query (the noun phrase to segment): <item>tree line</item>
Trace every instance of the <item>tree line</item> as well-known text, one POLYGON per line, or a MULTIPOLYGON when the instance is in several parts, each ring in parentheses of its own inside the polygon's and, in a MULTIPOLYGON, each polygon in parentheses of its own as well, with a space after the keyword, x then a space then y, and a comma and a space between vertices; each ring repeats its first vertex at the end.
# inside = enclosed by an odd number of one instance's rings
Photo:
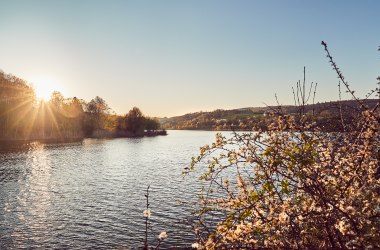
MULTIPOLYGON (((267 107, 260 107, 246 108, 227 110, 218 109, 210 112, 198 112, 170 118, 161 118, 160 122, 163 128, 167 129, 190 130, 205 130, 226 131, 237 130, 244 131, 261 130, 266 131, 271 124, 273 115, 278 115, 278 106, 269 106, 267 107)), ((342 118, 345 124, 350 124, 360 112, 360 107, 355 101, 349 100, 345 101, 340 101, 311 104, 304 105, 303 110, 306 117, 312 118, 315 123, 320 127, 322 131, 329 132, 336 132, 343 131, 342 118)), ((300 117, 299 113, 300 111, 296 104, 291 106, 281 106, 282 111, 296 118, 300 117)), ((362 101, 372 108, 377 104, 377 99, 367 99, 362 101)))
POLYGON ((11 74, 7 74, 0 70, 0 140, 50 139, 74 139, 86 137, 129 137, 160 134, 166 133, 158 130, 160 130, 160 124, 158 119, 145 116, 139 108, 133 107, 126 115, 118 115, 113 112, 105 100, 98 96, 88 102, 76 97, 71 98, 67 98, 57 91, 53 92, 49 101, 42 101, 37 100, 35 92, 32 86, 26 81, 11 74))

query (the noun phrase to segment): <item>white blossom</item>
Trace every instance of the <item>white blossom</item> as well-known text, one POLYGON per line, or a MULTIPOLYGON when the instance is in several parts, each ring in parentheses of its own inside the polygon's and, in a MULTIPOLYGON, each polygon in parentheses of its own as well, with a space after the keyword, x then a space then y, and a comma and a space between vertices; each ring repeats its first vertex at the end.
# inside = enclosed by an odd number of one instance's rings
POLYGON ((160 233, 158 237, 160 240, 163 240, 167 238, 168 237, 166 232, 164 231, 160 233))
POLYGON ((190 246, 192 246, 192 248, 197 248, 195 249, 199 248, 199 244, 198 243, 194 243, 190 246))
POLYGON ((151 216, 151 209, 147 209, 143 211, 143 213, 144 217, 150 218, 151 216))

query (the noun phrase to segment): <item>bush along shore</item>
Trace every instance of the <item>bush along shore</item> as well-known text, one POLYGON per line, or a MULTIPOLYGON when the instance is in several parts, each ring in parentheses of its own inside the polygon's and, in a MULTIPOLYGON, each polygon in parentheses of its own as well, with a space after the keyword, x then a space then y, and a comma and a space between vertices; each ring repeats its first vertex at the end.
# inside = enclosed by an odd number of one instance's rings
MULTIPOLYGON (((270 123, 266 131, 260 130, 254 133, 234 132, 231 138, 218 133, 214 143, 201 147, 199 155, 192 158, 192 164, 184 169, 184 174, 200 174, 199 179, 203 186, 199 199, 194 208, 195 212, 190 221, 196 235, 198 249, 380 249, 380 133, 380 89, 376 88, 367 95, 378 94, 377 104, 370 106, 357 97, 343 76, 329 52, 326 43, 322 42, 328 58, 344 89, 349 93, 360 109, 351 122, 344 119, 342 108, 339 121, 342 132, 334 133, 326 133, 319 127, 315 117, 308 115, 305 106, 309 98, 313 101, 313 89, 306 86, 305 81, 297 83, 294 99, 298 106, 297 115, 289 115, 280 107, 269 115, 270 123)), ((339 97, 341 92, 339 85, 339 97)))

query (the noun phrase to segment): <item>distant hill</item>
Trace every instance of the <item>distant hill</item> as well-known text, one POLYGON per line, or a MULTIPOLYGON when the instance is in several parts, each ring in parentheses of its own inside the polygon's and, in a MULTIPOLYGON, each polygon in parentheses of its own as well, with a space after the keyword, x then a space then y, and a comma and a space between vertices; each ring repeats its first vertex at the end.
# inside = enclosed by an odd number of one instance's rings
MULTIPOLYGON (((165 129, 213 130, 239 130, 266 129, 269 121, 268 114, 275 113, 279 110, 278 106, 269 106, 265 107, 250 107, 227 110, 219 109, 209 112, 202 112, 189 113, 184 115, 167 118, 160 118, 161 126, 165 129)), ((340 101, 319 103, 312 105, 306 105, 304 108, 304 113, 311 114, 314 112, 318 125, 328 131, 338 131, 342 129, 340 113, 341 108, 345 123, 349 124, 352 123, 356 113, 360 111, 360 105, 353 100, 340 101)), ((296 116, 300 111, 299 106, 290 105, 280 107, 283 113, 296 116)), ((378 101, 377 99, 369 99, 362 102, 370 107, 374 107, 378 101)))

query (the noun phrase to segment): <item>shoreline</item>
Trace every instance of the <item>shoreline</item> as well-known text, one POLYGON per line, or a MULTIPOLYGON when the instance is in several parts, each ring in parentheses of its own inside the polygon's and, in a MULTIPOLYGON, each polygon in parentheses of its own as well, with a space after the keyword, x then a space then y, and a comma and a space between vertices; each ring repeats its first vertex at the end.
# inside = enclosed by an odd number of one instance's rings
POLYGON ((50 143, 77 142, 81 141, 85 139, 102 139, 125 138, 141 138, 146 137, 163 136, 167 135, 167 130, 158 130, 156 131, 144 131, 144 133, 139 133, 135 134, 131 133, 109 133, 98 135, 74 137, 57 138, 53 137, 44 137, 22 138, 11 138, 13 139, 5 138, 0 138, 0 144, 15 143, 22 143, 35 142, 50 143))

